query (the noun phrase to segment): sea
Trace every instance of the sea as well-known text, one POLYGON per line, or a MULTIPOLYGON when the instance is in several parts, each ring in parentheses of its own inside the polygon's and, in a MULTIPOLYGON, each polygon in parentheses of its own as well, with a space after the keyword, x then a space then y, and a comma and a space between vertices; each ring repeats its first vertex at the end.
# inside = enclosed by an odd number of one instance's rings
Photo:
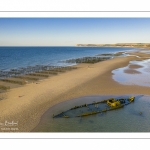
POLYGON ((24 67, 40 65, 57 66, 68 66, 77 65, 73 63, 67 63, 65 62, 66 60, 79 58, 86 57, 91 57, 95 56, 99 54, 114 53, 121 51, 131 51, 135 50, 134 48, 130 48, 112 47, 0 47, 0 70, 4 71, 8 71, 11 69, 16 69, 24 67))

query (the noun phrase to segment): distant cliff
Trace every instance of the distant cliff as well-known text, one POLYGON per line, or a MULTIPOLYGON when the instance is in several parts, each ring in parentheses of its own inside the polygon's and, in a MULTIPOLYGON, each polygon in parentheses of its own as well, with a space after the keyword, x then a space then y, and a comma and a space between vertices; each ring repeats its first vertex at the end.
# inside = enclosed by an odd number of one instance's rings
POLYGON ((94 47, 104 46, 104 44, 78 44, 75 46, 81 46, 94 47))
POLYGON ((76 46, 87 47, 145 47, 146 49, 146 47, 149 48, 150 48, 150 43, 118 43, 114 44, 76 44, 76 46))

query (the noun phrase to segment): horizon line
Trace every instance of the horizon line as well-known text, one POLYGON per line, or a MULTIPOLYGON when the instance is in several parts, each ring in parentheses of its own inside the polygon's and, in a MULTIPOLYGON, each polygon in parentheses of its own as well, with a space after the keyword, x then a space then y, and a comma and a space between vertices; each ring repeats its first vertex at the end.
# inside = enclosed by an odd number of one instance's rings
POLYGON ((9 46, 5 45, 0 45, 0 47, 75 47, 79 45, 97 45, 104 46, 108 45, 123 44, 150 44, 150 43, 144 43, 136 42, 138 43, 134 42, 128 43, 130 42, 126 43, 128 42, 124 43, 110 43, 112 44, 108 43, 102 44, 98 43, 100 44, 88 43, 84 43, 86 44, 82 43, 83 44, 80 43, 73 45, 58 45, 60 46, 56 45, 7 45, 9 46))

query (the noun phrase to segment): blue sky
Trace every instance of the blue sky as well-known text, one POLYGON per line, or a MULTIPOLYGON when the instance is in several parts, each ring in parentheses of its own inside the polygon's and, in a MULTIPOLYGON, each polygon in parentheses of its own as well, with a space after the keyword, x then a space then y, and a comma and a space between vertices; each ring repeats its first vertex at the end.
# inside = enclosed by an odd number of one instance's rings
POLYGON ((115 43, 150 43, 150 18, 0 18, 0 46, 73 46, 79 43, 86 44, 103 44, 110 43, 108 44, 115 43))

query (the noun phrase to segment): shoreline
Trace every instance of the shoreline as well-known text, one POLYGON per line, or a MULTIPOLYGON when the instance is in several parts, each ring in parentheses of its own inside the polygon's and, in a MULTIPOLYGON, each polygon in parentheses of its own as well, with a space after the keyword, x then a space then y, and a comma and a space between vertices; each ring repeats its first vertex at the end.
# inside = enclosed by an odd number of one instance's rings
MULTIPOLYGON (((94 95, 104 95, 111 94, 115 95, 128 94, 145 94, 150 95, 150 87, 144 87, 132 85, 123 85, 118 83, 112 79, 112 70, 129 65, 129 61, 136 60, 142 60, 142 58, 138 58, 135 56, 127 56, 125 57, 119 57, 93 64, 82 63, 77 65, 77 69, 66 72, 62 74, 38 81, 40 84, 32 83, 28 84, 21 87, 15 88, 10 90, 7 94, 7 99, 3 99, 0 103, 1 103, 0 107, 1 111, 0 118, 0 123, 5 121, 5 120, 18 122, 18 126, 19 130, 16 132, 29 132, 37 126, 40 121, 42 115, 51 107, 61 102, 75 98, 83 96, 94 95)), ((150 55, 143 53, 137 54, 143 57, 148 57, 150 55)), ((130 53, 133 54, 135 53, 130 53)))

